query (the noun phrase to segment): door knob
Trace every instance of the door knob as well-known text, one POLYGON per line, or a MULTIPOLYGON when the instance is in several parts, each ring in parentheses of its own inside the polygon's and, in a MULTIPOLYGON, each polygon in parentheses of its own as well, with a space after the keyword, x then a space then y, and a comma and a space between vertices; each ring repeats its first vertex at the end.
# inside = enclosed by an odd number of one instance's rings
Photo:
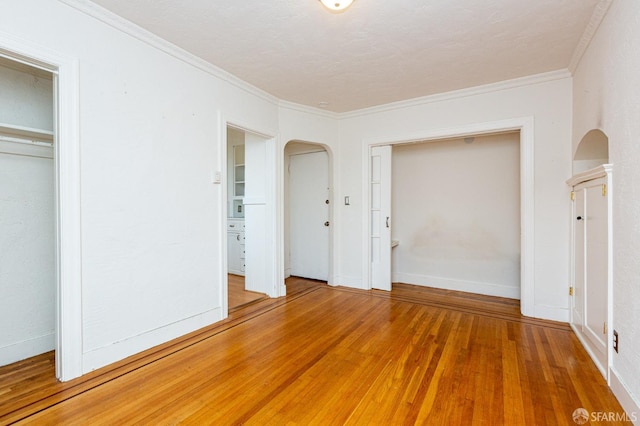
POLYGON ((576 220, 577 219, 578 220, 582 220, 583 219, 582 216, 577 216, 576 220))
POLYGON ((328 227, 330 224, 329 220, 328 222, 327 220, 325 223, 324 221, 324 226, 328 227))

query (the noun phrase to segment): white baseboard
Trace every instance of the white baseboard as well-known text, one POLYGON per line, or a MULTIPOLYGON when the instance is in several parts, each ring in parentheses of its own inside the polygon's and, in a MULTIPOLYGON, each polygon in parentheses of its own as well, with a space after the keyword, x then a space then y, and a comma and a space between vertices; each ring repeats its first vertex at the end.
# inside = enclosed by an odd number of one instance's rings
POLYGON ((32 357, 55 349, 55 333, 51 332, 51 333, 7 345, 0 348, 0 366, 6 365, 32 357))
POLYGON ((640 426, 640 402, 631 394, 626 386, 619 376, 614 367, 610 367, 610 387, 616 397, 630 420, 637 426, 640 426))
POLYGON ((534 305, 534 317, 536 318, 549 320, 568 323, 569 321, 569 312, 568 308, 564 308, 545 305, 534 305))
POLYGON ((285 279, 290 277, 291 275, 291 268, 285 268, 284 273, 284 277, 285 279))
POLYGON ((83 374, 115 362, 194 331, 219 321, 223 319, 222 307, 218 307, 211 310, 133 337, 123 340, 101 348, 83 353, 83 374))
POLYGON ((415 274, 403 273, 393 273, 392 281, 402 283, 459 291, 463 291, 480 294, 516 299, 520 299, 520 288, 495 284, 481 282, 469 281, 415 274))

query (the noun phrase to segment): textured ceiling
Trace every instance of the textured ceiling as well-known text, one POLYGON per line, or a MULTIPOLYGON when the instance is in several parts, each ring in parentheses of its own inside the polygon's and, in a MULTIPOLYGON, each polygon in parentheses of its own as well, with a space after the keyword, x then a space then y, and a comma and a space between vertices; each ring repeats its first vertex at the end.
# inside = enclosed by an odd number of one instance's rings
POLYGON ((280 99, 315 107, 327 102, 327 110, 343 112, 453 90, 566 68, 599 0, 356 0, 351 8, 340 14, 329 13, 315 0, 93 0, 100 5, 280 99))

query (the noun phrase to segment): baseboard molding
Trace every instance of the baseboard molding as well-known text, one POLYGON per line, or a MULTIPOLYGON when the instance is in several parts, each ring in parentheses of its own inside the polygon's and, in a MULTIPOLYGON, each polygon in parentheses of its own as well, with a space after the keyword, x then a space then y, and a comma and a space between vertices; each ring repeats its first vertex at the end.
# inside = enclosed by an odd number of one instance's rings
POLYGON ((469 281, 423 275, 403 273, 393 273, 392 281, 402 283, 459 291, 516 299, 520 299, 520 288, 481 282, 469 281))
POLYGON ((133 337, 123 340, 101 348, 83 353, 83 375, 89 372, 166 342, 219 321, 223 319, 222 307, 218 307, 211 310, 133 337))
POLYGON ((616 397, 627 414, 627 416, 636 426, 640 426, 640 403, 629 391, 625 384, 620 378, 618 373, 613 366, 610 370, 610 387, 616 397))
POLYGON ((536 318, 555 321, 569 323, 569 312, 568 308, 564 308, 545 305, 534 305, 534 317, 536 318))
POLYGON ((584 335, 574 324, 569 324, 574 333, 589 356, 598 370, 602 375, 605 380, 607 380, 607 375, 606 366, 602 364, 596 355, 591 348, 589 343, 584 335))
POLYGON ((55 349, 55 333, 52 333, 36 337, 7 345, 0 348, 0 366, 6 365, 32 357, 55 349))

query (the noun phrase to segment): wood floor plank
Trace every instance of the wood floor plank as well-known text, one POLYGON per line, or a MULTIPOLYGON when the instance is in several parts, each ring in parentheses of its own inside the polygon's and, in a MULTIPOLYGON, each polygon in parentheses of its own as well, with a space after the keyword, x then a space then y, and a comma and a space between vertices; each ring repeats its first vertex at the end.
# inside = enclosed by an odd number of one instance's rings
POLYGON ((520 317, 518 304, 510 300, 402 285, 388 293, 331 287, 303 279, 287 280, 288 297, 262 300, 235 311, 230 319, 68 383, 51 383, 53 355, 49 353, 10 368, 0 367, 0 424, 217 424, 277 425, 342 424, 493 424, 572 425, 571 413, 581 406, 588 410, 622 412, 621 407, 567 325, 520 317))

